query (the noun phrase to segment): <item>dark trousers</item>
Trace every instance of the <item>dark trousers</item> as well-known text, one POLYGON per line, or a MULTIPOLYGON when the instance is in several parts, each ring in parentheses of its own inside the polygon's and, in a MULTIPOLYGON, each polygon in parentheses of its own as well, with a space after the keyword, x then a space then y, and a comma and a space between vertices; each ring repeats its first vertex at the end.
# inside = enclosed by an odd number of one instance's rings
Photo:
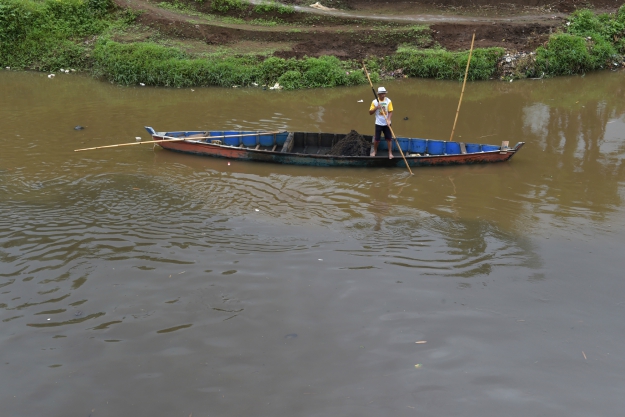
POLYGON ((380 141, 382 131, 384 134, 385 140, 389 141, 393 138, 392 137, 391 131, 388 125, 381 126, 376 124, 375 127, 375 133, 374 140, 376 141, 380 141))

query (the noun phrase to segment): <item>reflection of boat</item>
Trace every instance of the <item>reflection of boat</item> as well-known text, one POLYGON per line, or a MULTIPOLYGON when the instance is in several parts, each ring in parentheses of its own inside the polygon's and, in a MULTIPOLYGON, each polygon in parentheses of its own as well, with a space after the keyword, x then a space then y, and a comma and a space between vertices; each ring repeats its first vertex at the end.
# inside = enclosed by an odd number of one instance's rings
MULTIPOLYGON (((406 166, 397 148, 397 143, 393 142, 393 159, 389 159, 386 141, 381 141, 378 150, 378 156, 340 156, 326 155, 330 148, 345 136, 344 134, 296 132, 220 131, 186 131, 156 132, 151 126, 146 128, 158 145, 165 149, 185 153, 231 159, 297 165, 328 166, 384 167, 406 166)), ((398 138, 397 140, 410 166, 441 166, 501 162, 509 160, 525 143, 520 141, 514 148, 508 148, 508 142, 503 142, 501 146, 411 138, 398 138)), ((368 141, 372 140, 372 136, 362 136, 368 141)))

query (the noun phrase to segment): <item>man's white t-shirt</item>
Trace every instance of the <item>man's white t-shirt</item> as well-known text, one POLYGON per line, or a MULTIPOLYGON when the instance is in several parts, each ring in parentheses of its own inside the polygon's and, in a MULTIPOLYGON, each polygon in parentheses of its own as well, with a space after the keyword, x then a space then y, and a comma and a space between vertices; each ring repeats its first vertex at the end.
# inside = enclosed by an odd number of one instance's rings
MULTIPOLYGON (((384 108, 384 112, 388 118, 388 113, 393 111, 392 101, 387 97, 380 103, 383 110, 384 108)), ((375 120, 376 118, 375 124, 382 126, 386 126, 387 124, 384 115, 382 115, 380 107, 375 113, 375 120)), ((370 111, 374 109, 378 104, 378 100, 373 100, 370 107, 370 111)))

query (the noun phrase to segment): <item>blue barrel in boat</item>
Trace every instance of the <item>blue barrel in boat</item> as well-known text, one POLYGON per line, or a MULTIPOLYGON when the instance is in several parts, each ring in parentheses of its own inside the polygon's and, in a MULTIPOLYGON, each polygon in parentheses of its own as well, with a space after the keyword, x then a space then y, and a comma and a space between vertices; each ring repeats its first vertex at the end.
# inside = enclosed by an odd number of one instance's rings
POLYGON ((461 153, 460 144, 457 142, 446 142, 445 145, 445 153, 448 154, 459 154, 461 153))
POLYGON ((468 143, 464 146, 466 146, 466 149, 467 153, 476 153, 481 152, 481 145, 479 144, 470 144, 468 143))
POLYGON ((432 140, 428 140, 427 147, 427 153, 431 155, 443 155, 445 151, 445 141, 432 140))
POLYGON ((410 139, 410 146, 409 148, 411 153, 415 153, 424 154, 426 151, 427 144, 427 140, 425 139, 420 139, 412 138, 414 139, 410 139))
MULTIPOLYGON (((396 138, 398 143, 401 147, 401 149, 404 153, 409 151, 410 143, 410 139, 406 138, 396 138)), ((396 141, 393 141, 393 150, 397 151, 398 150, 396 141)))
POLYGON ((263 134, 259 135, 259 142, 261 146, 273 146, 274 144, 274 134, 262 135, 263 134))
POLYGON ((209 134, 209 136, 223 136, 224 131, 210 131, 209 134))
MULTIPOLYGON (((253 135, 251 136, 242 136, 240 137, 242 145, 247 147, 256 146, 258 137, 257 135, 253 135)), ((248 132, 235 132, 238 134, 251 134, 248 132)))
POLYGON ((499 146, 491 145, 482 145, 482 151, 486 152, 491 151, 496 151, 500 150, 500 148, 499 146))
POLYGON ((386 140, 382 139, 379 141, 378 150, 388 150, 388 145, 386 140))
POLYGON ((238 132, 227 131, 223 132, 222 132, 225 137, 221 139, 222 141, 225 145, 234 146, 239 146, 240 144, 240 137, 238 136, 231 137, 234 135, 238 135, 238 132))
POLYGON ((276 136, 276 144, 279 146, 283 146, 288 136, 288 132, 284 132, 282 133, 278 133, 276 136))

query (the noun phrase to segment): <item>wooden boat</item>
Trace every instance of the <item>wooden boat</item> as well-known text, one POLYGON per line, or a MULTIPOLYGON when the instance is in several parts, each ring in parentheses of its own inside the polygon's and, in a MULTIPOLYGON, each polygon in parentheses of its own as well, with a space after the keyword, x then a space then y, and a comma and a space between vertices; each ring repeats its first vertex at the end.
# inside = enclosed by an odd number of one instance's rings
MULTIPOLYGON (((182 131, 156 132, 152 127, 145 127, 159 146, 165 149, 183 153, 239 160, 298 165, 319 166, 384 167, 405 167, 405 163, 397 148, 397 143, 393 142, 393 159, 388 158, 387 142, 383 140, 379 144, 377 156, 340 156, 326 155, 332 146, 347 135, 346 134, 299 132, 225 131, 182 131)), ((457 165, 502 162, 509 160, 525 143, 520 141, 512 148, 508 148, 508 142, 503 142, 502 146, 401 137, 398 141, 410 167, 457 165)), ((368 141, 372 141, 372 136, 362 135, 368 141)))

